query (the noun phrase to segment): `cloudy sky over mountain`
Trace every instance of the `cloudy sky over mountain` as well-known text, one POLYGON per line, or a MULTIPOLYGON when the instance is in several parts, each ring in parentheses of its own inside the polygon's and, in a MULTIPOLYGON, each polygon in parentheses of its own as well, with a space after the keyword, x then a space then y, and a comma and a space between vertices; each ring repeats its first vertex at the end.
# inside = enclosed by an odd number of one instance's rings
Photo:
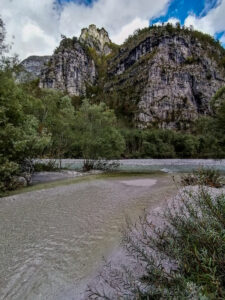
POLYGON ((155 23, 170 22, 174 23, 178 21, 187 26, 193 25, 197 29, 215 36, 225 45, 225 0, 137 0, 38 0, 0 0, 0 14, 6 25, 8 42, 13 43, 12 52, 18 54, 21 59, 33 54, 40 55, 51 54, 54 49, 59 43, 61 34, 68 36, 79 36, 81 28, 86 27, 90 24, 95 24, 99 27, 104 27, 109 33, 112 40, 117 43, 122 43, 126 37, 138 28, 142 28, 155 23))

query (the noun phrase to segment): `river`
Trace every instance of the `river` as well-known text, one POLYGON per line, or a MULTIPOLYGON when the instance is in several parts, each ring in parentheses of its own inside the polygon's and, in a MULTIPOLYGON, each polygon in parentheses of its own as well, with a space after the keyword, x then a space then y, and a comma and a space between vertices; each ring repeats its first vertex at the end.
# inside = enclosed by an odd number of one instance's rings
MULTIPOLYGON (((213 168, 221 171, 225 174, 225 159, 165 159, 124 159, 116 161, 119 163, 118 171, 138 172, 142 172, 161 171, 170 173, 177 172, 189 172, 197 169, 201 167, 208 168, 213 168)), ((61 163, 62 167, 73 170, 82 170, 83 159, 62 159, 61 163)), ((45 159, 43 160, 38 160, 46 163, 50 160, 45 159)), ((53 160, 58 166, 59 164, 59 160, 53 160)))
POLYGON ((124 224, 126 214, 134 220, 142 213, 144 208, 153 208, 161 205, 163 201, 174 194, 176 190, 169 175, 157 175, 124 176, 115 176, 96 179, 87 178, 77 184, 63 185, 48 189, 29 192, 0 199, 0 228, 1 232, 0 245, 0 291, 1 299, 81 299, 88 282, 94 276, 101 265, 103 256, 107 258, 118 247, 121 235, 120 230, 124 224))
MULTIPOLYGON (((134 222, 145 208, 154 209, 163 205, 167 199, 176 194, 177 190, 173 182, 171 174, 165 173, 152 173, 129 176, 125 174, 84 178, 78 181, 66 185, 60 182, 55 187, 44 189, 36 190, 0 199, 0 299, 20 300, 26 299, 30 300, 81 299, 87 285, 93 278, 103 263, 102 257, 108 258, 118 248, 121 237, 120 230, 125 222, 125 217, 129 216, 134 222)), ((183 160, 183 169, 181 163, 176 165, 174 160, 163 164, 155 161, 151 163, 145 160, 127 160, 122 168, 148 171, 162 168, 166 172, 173 172, 180 168, 182 172, 193 167, 193 162, 188 164, 183 160)), ((215 161, 207 160, 207 167, 211 164, 224 171, 225 167, 225 161, 215 161)), ((62 163, 74 164, 74 161, 67 160, 62 163)), ((199 161, 194 164, 196 168, 200 165, 199 161)))

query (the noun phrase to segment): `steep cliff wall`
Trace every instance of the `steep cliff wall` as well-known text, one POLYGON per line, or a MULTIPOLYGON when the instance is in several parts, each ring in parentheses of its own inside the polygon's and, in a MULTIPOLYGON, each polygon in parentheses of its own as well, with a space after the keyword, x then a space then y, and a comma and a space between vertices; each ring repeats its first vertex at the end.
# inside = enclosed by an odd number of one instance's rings
POLYGON ((225 85, 225 51, 218 42, 208 35, 192 30, 170 25, 146 28, 138 31, 132 36, 120 47, 112 44, 105 29, 98 29, 94 24, 82 30, 79 40, 75 38, 71 39, 63 38, 59 46, 49 60, 41 65, 42 70, 40 75, 40 63, 30 58, 23 62, 25 68, 31 73, 40 78, 40 87, 60 90, 76 96, 90 96, 93 102, 104 101, 112 107, 120 117, 128 121, 128 123, 141 128, 152 126, 163 128, 187 128, 192 121, 196 119, 199 115, 210 114, 210 100, 219 88, 225 85))
POLYGON ((31 56, 21 62, 20 66, 21 66, 23 70, 22 71, 19 75, 19 81, 32 80, 40 77, 41 73, 41 71, 48 62, 49 61, 51 56, 31 56))
POLYGON ((106 86, 106 90, 110 94, 116 90, 116 97, 121 99, 120 104, 122 108, 121 111, 129 110, 133 119, 139 127, 146 127, 155 124, 160 127, 165 128, 176 128, 185 127, 200 114, 206 114, 210 113, 210 101, 212 97, 219 88, 225 84, 225 69, 222 62, 224 61, 225 53, 224 49, 210 37, 188 30, 177 29, 172 27, 166 27, 152 28, 138 33, 125 44, 120 50, 120 54, 111 61, 109 72, 110 79, 106 86))
POLYGON ((45 88, 56 89, 67 92, 71 95, 81 96, 86 94, 86 86, 94 84, 96 77, 96 70, 94 62, 86 53, 76 38, 70 39, 64 38, 61 42, 59 47, 55 51, 53 55, 50 59, 48 65, 42 70, 40 78, 40 87, 45 88))

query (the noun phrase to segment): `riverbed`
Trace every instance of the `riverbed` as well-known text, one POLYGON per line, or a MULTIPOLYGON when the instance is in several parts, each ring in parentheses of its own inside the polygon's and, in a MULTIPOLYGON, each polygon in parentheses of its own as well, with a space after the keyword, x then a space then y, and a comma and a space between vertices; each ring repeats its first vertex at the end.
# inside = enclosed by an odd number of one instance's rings
POLYGON ((142 214, 144 209, 154 209, 163 205, 167 199, 176 194, 177 190, 170 174, 157 174, 122 175, 102 176, 84 179, 80 181, 65 185, 61 184, 52 188, 33 191, 0 199, 0 228, 1 232, 0 243, 0 291, 1 299, 35 299, 81 299, 87 284, 96 274, 103 263, 103 257, 108 258, 119 246, 121 235, 120 229, 124 226, 126 215, 134 221, 142 214))

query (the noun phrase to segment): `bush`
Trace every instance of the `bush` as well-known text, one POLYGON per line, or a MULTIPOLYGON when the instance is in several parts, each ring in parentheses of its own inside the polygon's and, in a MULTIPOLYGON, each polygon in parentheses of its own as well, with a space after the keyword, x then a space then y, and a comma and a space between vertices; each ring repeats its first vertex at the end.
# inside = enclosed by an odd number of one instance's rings
POLYGON ((0 160, 0 197, 5 191, 9 190, 13 190, 17 188, 16 184, 14 180, 14 176, 18 174, 19 169, 19 165, 17 163, 8 161, 9 160, 1 159, 0 160))
POLYGON ((181 185, 185 186, 194 185, 201 185, 213 187, 218 188, 224 186, 224 180, 219 171, 218 170, 210 169, 205 169, 201 168, 189 174, 185 175, 181 177, 181 185))
POLYGON ((83 171, 86 172, 93 170, 97 170, 106 171, 108 172, 116 170, 119 166, 119 162, 115 161, 104 160, 104 159, 97 160, 85 159, 83 165, 83 171))
MULTIPOLYGON (((225 194, 219 194, 213 197, 205 188, 200 187, 198 191, 192 192, 187 190, 163 213, 160 225, 150 220, 148 215, 144 216, 137 225, 134 226, 129 224, 123 238, 123 244, 129 256, 133 258, 136 262, 133 266, 114 267, 109 264, 99 278, 101 284, 94 287, 89 287, 88 294, 90 299, 127 299, 131 300, 146 299, 225 299, 225 194), (142 270, 141 274, 137 273, 137 269, 142 270)), ((159 222, 160 215, 156 220, 159 222)))
POLYGON ((56 161, 52 160, 51 160, 46 163, 34 163, 33 168, 34 166, 34 172, 41 172, 46 171, 46 172, 50 171, 54 171, 59 170, 58 166, 56 165, 56 161))
POLYGON ((198 57, 190 56, 186 58, 185 63, 186 64, 191 64, 198 63, 199 62, 199 58, 198 57))

